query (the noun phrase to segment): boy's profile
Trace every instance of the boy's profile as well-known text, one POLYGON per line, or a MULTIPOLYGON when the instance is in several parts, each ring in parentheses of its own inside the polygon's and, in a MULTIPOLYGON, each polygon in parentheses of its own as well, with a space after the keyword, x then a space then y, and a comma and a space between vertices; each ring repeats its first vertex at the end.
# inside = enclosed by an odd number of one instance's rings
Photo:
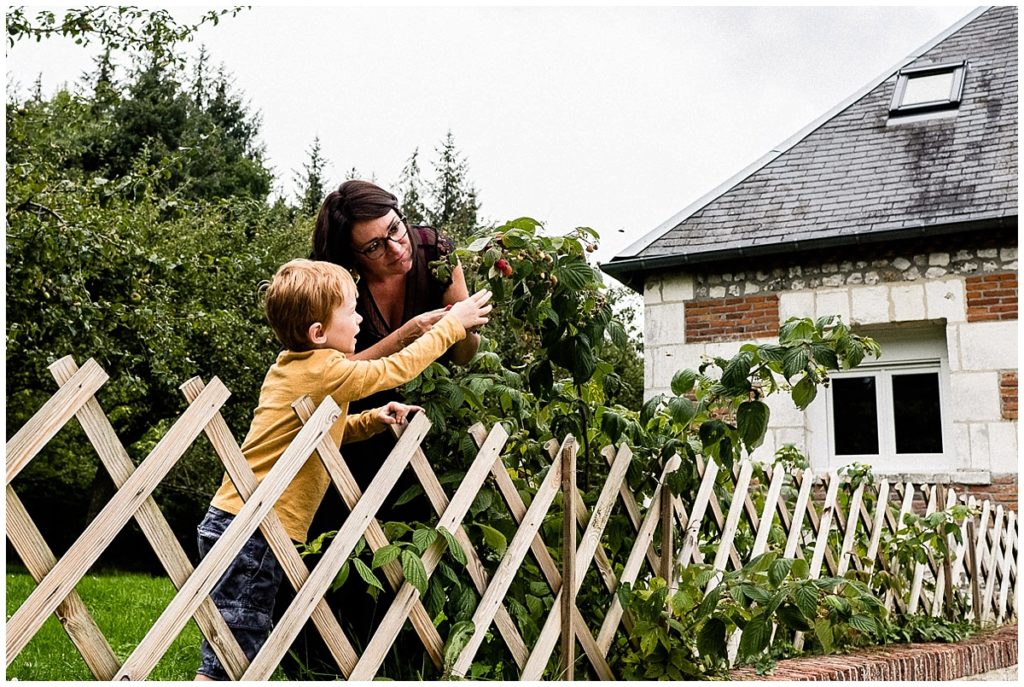
MULTIPOLYGON (((317 405, 330 394, 342 412, 329 433, 336 444, 362 440, 384 430, 388 424, 402 423, 417 407, 395 402, 351 416, 347 414, 349 402, 398 386, 414 378, 468 332, 488 322, 490 292, 483 290, 456 304, 432 328, 400 352, 377 360, 355 361, 346 358, 353 352, 361 318, 355 311, 356 288, 349 271, 332 263, 299 259, 288 262, 277 271, 266 292, 266 313, 271 326, 284 347, 265 377, 249 431, 241 448, 258 481, 266 476, 302 427, 290 404, 307 393, 317 405)), ((247 656, 251 660, 269 637, 274 601, 284 573, 259 529, 246 543, 210 594, 247 656)), ((308 459, 274 507, 287 533, 295 542, 304 542, 314 514, 329 485, 329 477, 318 458, 308 459)), ((227 474, 198 530, 199 556, 207 555, 244 503, 227 474)), ((228 675, 204 638, 196 680, 228 680, 228 675)))

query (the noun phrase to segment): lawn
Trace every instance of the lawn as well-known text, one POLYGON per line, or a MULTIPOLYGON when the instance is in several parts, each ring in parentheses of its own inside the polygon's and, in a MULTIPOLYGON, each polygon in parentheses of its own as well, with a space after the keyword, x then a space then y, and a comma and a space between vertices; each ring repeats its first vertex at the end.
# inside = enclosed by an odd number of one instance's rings
MULTIPOLYGON (((100 574, 89 574, 81 580, 76 589, 117 656, 123 661, 139 643, 173 597, 174 589, 169 579, 141 574, 105 572, 100 574)), ((90 680, 94 678, 55 617, 51 615, 30 642, 6 671, 6 680, 90 680)), ((191 680, 199 663, 200 632, 194 622, 189 622, 149 676, 150 680, 191 680)), ((8 619, 35 587, 35 582, 22 567, 8 566, 6 574, 6 611, 8 619)))

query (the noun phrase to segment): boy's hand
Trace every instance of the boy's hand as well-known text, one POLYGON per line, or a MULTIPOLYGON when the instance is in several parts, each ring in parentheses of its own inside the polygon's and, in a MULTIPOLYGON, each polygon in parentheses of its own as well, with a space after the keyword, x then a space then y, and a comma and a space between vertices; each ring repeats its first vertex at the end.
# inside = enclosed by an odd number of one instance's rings
POLYGON ((484 289, 451 306, 450 313, 456 317, 468 332, 476 329, 488 322, 487 314, 492 310, 492 306, 488 304, 492 294, 489 290, 484 289))
POLYGON ((424 411, 422 407, 396 402, 391 402, 384 406, 378 409, 376 418, 379 423, 384 425, 393 424, 402 424, 406 422, 409 415, 414 412, 419 411, 424 411))

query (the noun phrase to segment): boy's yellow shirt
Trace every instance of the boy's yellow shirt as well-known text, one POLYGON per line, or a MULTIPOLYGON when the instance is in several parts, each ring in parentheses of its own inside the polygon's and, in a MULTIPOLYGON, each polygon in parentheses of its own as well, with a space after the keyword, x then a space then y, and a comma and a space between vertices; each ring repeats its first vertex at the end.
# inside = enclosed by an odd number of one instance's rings
MULTIPOLYGON (((334 349, 319 349, 301 352, 282 351, 266 375, 250 429, 242 445, 242 450, 258 481, 262 481, 303 426, 292 408, 292 403, 307 393, 317 405, 329 394, 339 406, 342 413, 329 432, 336 445, 365 439, 383 430, 385 426, 374 421, 375 410, 348 417, 349 403, 380 391, 393 388, 412 380, 456 342, 464 338, 466 330, 454 316, 448 315, 410 345, 395 354, 377 360, 353 361, 334 349)), ((303 466, 275 505, 275 510, 290 537, 297 542, 305 542, 312 519, 329 485, 329 477, 318 457, 314 454, 303 466)), ((226 473, 211 504, 227 513, 238 514, 244 502, 226 473)))

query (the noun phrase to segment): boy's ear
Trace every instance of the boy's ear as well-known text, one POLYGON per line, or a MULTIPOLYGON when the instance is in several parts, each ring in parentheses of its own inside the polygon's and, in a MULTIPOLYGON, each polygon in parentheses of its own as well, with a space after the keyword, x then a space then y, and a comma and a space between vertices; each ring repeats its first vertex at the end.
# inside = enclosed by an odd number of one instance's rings
POLYGON ((326 343, 327 339, 324 326, 321 322, 314 322, 308 329, 307 333, 309 341, 314 345, 322 345, 326 343))

